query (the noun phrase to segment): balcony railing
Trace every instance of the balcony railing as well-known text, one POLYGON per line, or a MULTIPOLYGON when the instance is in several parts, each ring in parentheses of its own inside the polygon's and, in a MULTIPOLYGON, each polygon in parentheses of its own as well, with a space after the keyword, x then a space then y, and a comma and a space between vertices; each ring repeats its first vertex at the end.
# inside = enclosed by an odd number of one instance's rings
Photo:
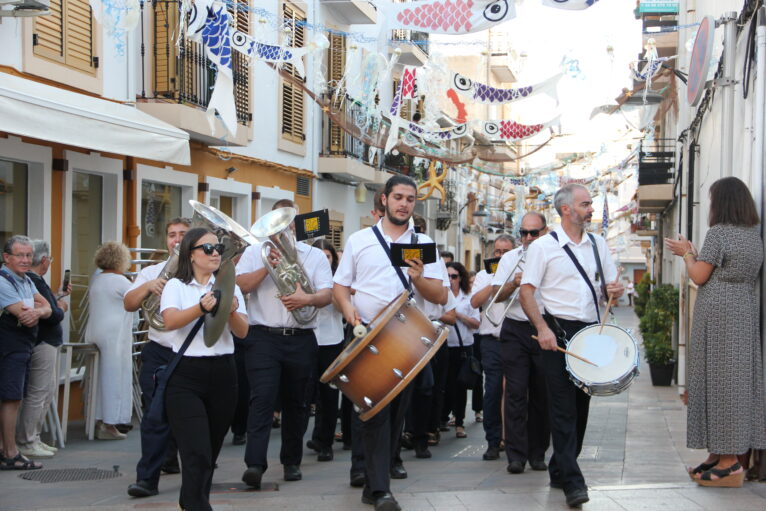
POLYGON ((672 183, 674 178, 674 173, 675 139, 658 139, 650 144, 646 144, 642 143, 639 149, 639 156, 638 177, 639 185, 648 185, 672 183))
MULTIPOLYGON (((202 108, 207 108, 215 82, 215 70, 211 61, 205 56, 203 45, 183 37, 176 47, 176 31, 178 26, 180 3, 174 0, 154 0, 152 4, 153 10, 153 29, 155 36, 153 42, 153 82, 155 97, 161 97, 202 108)), ((232 51, 233 80, 235 92, 235 103, 238 123, 245 124, 253 120, 249 100, 250 90, 250 65, 248 59, 240 52, 232 51)))
POLYGON ((393 30, 392 39, 395 41, 409 42, 421 49, 427 56, 429 52, 429 38, 427 33, 405 29, 397 29, 393 30))
MULTIPOLYGON (((359 159, 365 163, 369 163, 370 151, 371 149, 369 145, 354 137, 345 131, 329 117, 326 117, 323 126, 323 143, 321 156, 326 156, 349 157, 359 159)), ((355 104, 346 102, 346 116, 351 119, 357 118, 361 113, 360 107, 355 104)))

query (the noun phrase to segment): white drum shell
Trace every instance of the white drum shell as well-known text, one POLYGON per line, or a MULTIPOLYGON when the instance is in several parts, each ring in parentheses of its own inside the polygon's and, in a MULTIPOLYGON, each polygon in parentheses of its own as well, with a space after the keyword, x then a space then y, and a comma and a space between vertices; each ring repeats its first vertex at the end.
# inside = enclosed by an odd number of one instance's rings
POLYGON ((567 350, 590 360, 599 366, 595 367, 570 355, 565 355, 566 368, 573 383, 587 394, 594 396, 607 396, 619 394, 628 388, 639 372, 639 351, 637 343, 628 330, 616 325, 605 324, 600 335, 601 325, 597 324, 580 329, 568 342, 567 350))

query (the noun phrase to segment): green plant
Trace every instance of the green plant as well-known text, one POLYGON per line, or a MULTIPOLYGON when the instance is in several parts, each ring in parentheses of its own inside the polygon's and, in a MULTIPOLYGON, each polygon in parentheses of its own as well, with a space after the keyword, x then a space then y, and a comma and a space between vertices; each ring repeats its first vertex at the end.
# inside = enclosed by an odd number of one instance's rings
POLYGON ((645 273, 640 281, 635 285, 634 308, 636 315, 640 318, 644 315, 644 311, 650 297, 651 291, 651 286, 654 282, 651 278, 648 273, 645 273))
POLYGON ((674 351, 672 347, 672 335, 673 327, 678 315, 678 290, 670 284, 663 284, 656 287, 650 295, 639 324, 639 328, 642 334, 644 349, 647 362, 651 364, 663 365, 671 363, 674 357, 674 351))

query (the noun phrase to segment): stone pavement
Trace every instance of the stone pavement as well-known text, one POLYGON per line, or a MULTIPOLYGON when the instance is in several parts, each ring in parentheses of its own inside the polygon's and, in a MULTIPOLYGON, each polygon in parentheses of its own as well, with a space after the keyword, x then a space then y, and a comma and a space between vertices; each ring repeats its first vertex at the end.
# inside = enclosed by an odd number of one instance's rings
MULTIPOLYGON (((701 488, 689 480, 684 467, 701 460, 706 454, 685 448, 685 410, 674 387, 660 388, 651 386, 648 368, 644 365, 641 373, 627 392, 617 396, 593 398, 588 429, 580 462, 590 489, 591 501, 583 507, 586 511, 671 509, 675 511, 708 509, 755 510, 766 509, 766 484, 749 482, 741 489, 701 488)), ((406 511, 513 510, 566 509, 563 492, 549 488, 547 474, 528 470, 519 476, 506 473, 506 461, 482 461, 481 456, 486 447, 481 426, 468 418, 468 439, 457 439, 447 432, 429 460, 415 459, 412 451, 404 451, 403 456, 410 478, 392 482, 392 489, 406 511)), ((39 509, 112 511, 176 509, 181 476, 162 476, 159 496, 138 500, 126 496, 126 487, 135 477, 134 469, 140 449, 138 432, 132 432, 126 441, 85 441, 81 426, 70 431, 69 445, 54 458, 44 461, 46 468, 94 467, 119 472, 119 477, 95 481, 54 483, 41 483, 20 479, 17 472, 0 472, 0 511, 15 511, 39 509)), ((240 478, 244 469, 242 448, 226 443, 220 457, 212 500, 215 510, 289 510, 293 511, 372 510, 360 502, 361 491, 348 486, 349 452, 336 447, 334 462, 318 463, 315 456, 307 451, 302 465, 303 482, 282 482, 278 458, 280 433, 274 429, 269 454, 270 467, 263 481, 278 483, 278 491, 242 492, 240 478)), ((618 324, 635 329, 637 322, 630 308, 616 310, 618 324)))

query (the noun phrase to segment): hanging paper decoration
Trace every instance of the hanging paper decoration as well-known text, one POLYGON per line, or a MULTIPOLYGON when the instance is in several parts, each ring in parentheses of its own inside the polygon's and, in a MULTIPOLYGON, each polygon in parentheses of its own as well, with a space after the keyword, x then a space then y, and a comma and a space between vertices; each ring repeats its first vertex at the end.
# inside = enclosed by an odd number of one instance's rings
POLYGON ((497 88, 483 83, 475 82, 468 78, 457 73, 452 73, 452 87, 464 96, 470 97, 476 101, 481 103, 496 104, 505 104, 528 98, 540 93, 545 93, 556 99, 556 89, 558 82, 562 77, 563 73, 557 74, 540 83, 524 87, 508 89, 497 88))
POLYGON ((491 121, 480 121, 476 123, 480 125, 481 132, 494 141, 517 141, 529 138, 541 132, 547 127, 558 124, 560 118, 557 117, 547 122, 539 124, 529 125, 520 124, 514 121, 503 120, 491 121))
POLYGON ((543 5, 560 9, 573 10, 583 10, 589 8, 599 0, 543 0, 543 5))
POLYGON ((233 48, 247 56, 257 60, 279 64, 284 64, 288 63, 292 64, 299 75, 305 78, 305 71, 303 61, 303 57, 312 49, 308 47, 300 47, 296 48, 276 45, 266 44, 255 41, 251 36, 237 30, 232 33, 231 39, 233 48))
POLYGON ((457 93, 454 88, 447 89, 447 96, 451 101, 457 110, 457 114, 455 120, 460 123, 465 123, 467 120, 467 111, 464 103, 459 100, 457 93))
POLYGON ((384 15, 385 19, 381 29, 383 33, 391 29, 410 29, 429 33, 448 34, 466 34, 485 30, 496 26, 515 17, 515 0, 422 0, 422 1, 403 3, 387 3, 380 1, 374 2, 379 12, 384 15))
POLYGON ((89 0, 92 12, 98 23, 105 27, 109 36, 113 38, 115 45, 116 53, 121 56, 125 54, 125 34, 131 31, 138 25, 140 10, 139 0, 89 0))

